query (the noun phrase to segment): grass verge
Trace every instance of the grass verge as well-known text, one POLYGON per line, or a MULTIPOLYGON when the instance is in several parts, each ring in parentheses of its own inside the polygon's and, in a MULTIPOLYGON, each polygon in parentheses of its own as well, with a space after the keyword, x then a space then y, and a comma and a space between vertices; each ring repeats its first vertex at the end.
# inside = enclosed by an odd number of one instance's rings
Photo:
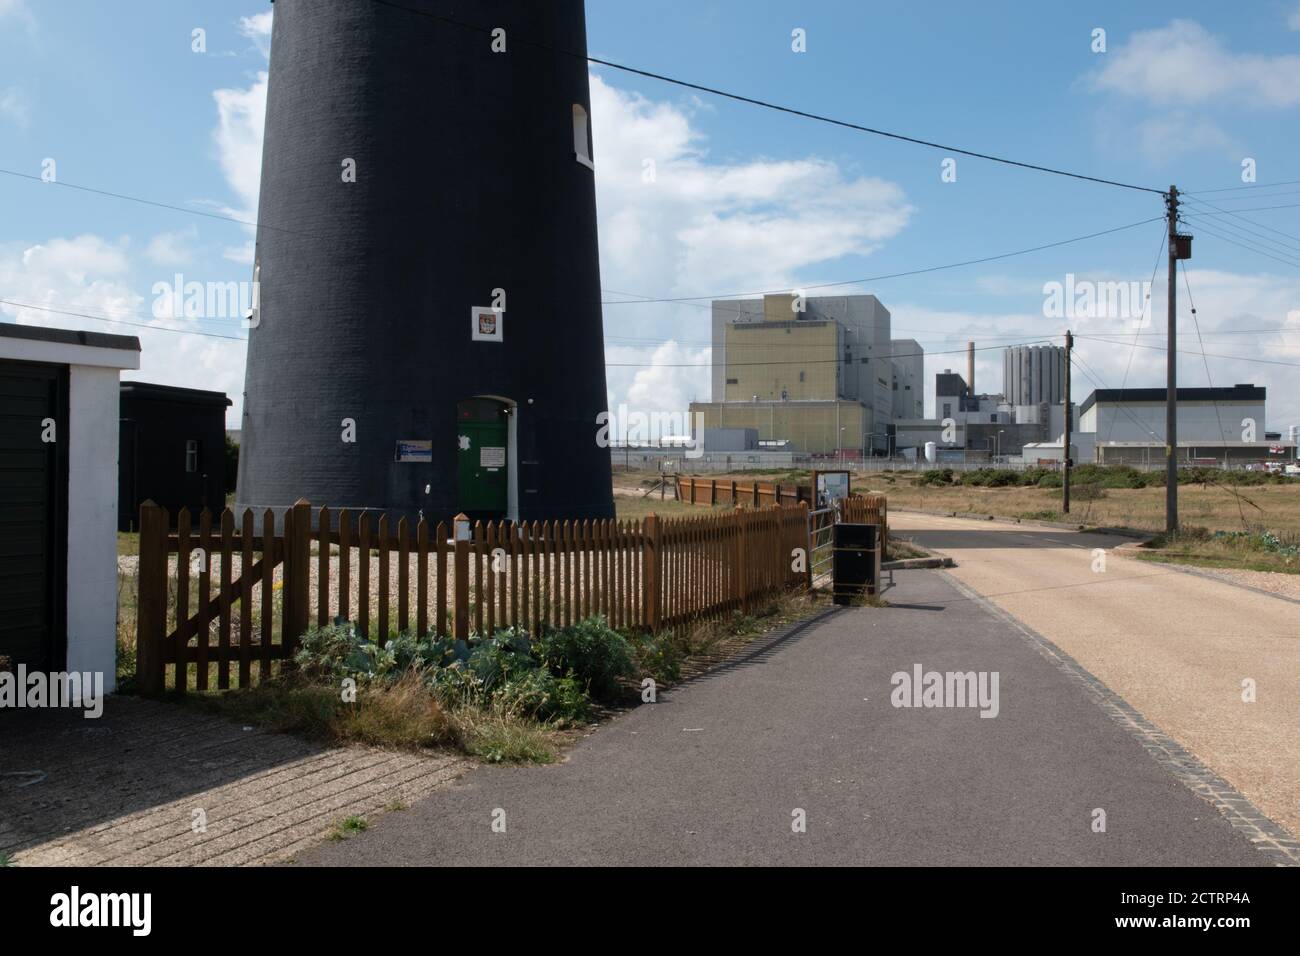
POLYGON ((1292 534, 1279 537, 1267 531, 1219 532, 1212 533, 1203 528, 1187 527, 1175 535, 1160 534, 1143 544, 1137 551, 1137 558, 1149 561, 1215 568, 1236 569, 1295 574, 1300 574, 1300 535, 1292 534))

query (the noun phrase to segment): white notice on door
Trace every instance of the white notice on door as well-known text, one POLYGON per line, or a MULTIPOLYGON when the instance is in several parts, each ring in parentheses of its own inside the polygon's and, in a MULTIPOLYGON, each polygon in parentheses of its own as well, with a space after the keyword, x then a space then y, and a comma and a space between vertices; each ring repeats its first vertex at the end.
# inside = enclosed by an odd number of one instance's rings
POLYGON ((506 449, 503 447, 481 446, 480 451, 480 467, 489 468, 496 468, 503 467, 506 462, 506 449))

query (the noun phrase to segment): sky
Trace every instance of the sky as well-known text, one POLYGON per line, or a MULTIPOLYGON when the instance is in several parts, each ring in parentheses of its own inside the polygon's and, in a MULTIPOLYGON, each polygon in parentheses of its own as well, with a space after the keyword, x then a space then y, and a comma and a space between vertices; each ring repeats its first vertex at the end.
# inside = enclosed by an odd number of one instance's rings
MULTIPOLYGON (((676 413, 709 396, 709 298, 803 288, 810 294, 875 293, 892 313, 894 337, 917 339, 926 350, 926 411, 934 412, 933 375, 949 367, 964 372, 966 341, 977 342, 977 389, 1000 392, 1003 345, 1060 341, 1067 327, 1077 335, 1073 399, 1082 401, 1095 387, 1163 387, 1166 316, 1163 199, 1155 193, 1017 168, 768 110, 602 66, 591 67, 591 101, 610 406, 676 413), (1054 309, 1051 289, 1088 290, 1091 283, 1138 283, 1130 309, 1054 309), (997 256, 1106 232, 1036 252, 911 276, 855 281, 997 256)), ((1180 386, 1251 384, 1267 386, 1267 429, 1285 432, 1300 417, 1300 2, 994 3, 863 4, 858 0, 587 0, 588 42, 591 56, 882 130, 1149 189, 1189 191, 1184 229, 1197 237, 1178 290, 1180 386)), ((185 317, 168 298, 177 276, 203 283, 249 282, 273 5, 265 0, 0 0, 0 320, 139 335, 143 346, 140 380, 223 390, 234 400, 227 424, 239 427, 245 352, 238 316, 185 317)))

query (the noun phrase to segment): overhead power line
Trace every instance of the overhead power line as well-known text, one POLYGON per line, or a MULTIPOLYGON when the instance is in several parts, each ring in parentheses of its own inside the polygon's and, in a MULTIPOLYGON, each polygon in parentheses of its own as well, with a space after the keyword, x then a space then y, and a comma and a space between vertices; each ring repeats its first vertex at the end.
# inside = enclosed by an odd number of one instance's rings
MULTIPOLYGON (((58 309, 0 298, 0 304, 20 309, 29 309, 54 314, 87 319, 143 329, 237 341, 248 341, 247 336, 241 336, 128 321, 117 317, 96 315, 84 312, 58 309)), ((797 365, 802 366, 836 363, 843 360, 837 358, 802 361, 792 361, 729 363, 728 367, 797 365)), ((654 368, 667 367, 694 368, 712 368, 711 363, 605 363, 606 367, 654 368)), ((950 350, 909 353, 893 353, 879 358, 899 358, 932 356, 950 354, 964 354, 969 350, 964 347, 950 350)), ((1041 336, 1016 336, 1017 341, 1031 343, 1048 341, 1041 336)), ((1006 348, 1006 344, 978 347, 977 351, 1006 348)))
MULTIPOLYGON (((802 285, 798 288, 803 291, 849 285, 855 285, 923 274, 1010 258, 1120 232, 1150 223, 1163 220, 1164 216, 1157 216, 1114 228, 1011 252, 924 268, 836 282, 802 285)), ((713 295, 653 298, 645 297, 638 300, 620 301, 616 300, 602 301, 601 305, 614 305, 658 303, 684 303, 714 300, 753 298, 776 294, 791 294, 791 289, 713 295)), ((625 295, 634 295, 634 293, 615 293, 625 295)))
POLYGON ((6 175, 48 185, 131 202, 207 218, 239 224, 256 228, 260 227, 271 230, 301 236, 305 234, 271 225, 163 202, 59 180, 46 180, 39 176, 15 170, 0 168, 0 174, 6 175))
POLYGON ((1198 230, 1215 238, 1251 252, 1292 267, 1300 267, 1300 262, 1288 258, 1284 258, 1246 242, 1235 239, 1209 226, 1197 216, 1188 216, 1187 221, 1195 225, 1198 230))
MULTIPOLYGON (((1229 355, 1188 351, 1179 349, 1177 354, 1183 354, 1197 356, 1204 354, 1217 359, 1230 360, 1259 364, 1267 364, 1287 367, 1300 368, 1300 363, 1295 363, 1236 355, 1229 355)), ((1075 333, 1075 337, 1115 345, 1130 345, 1130 343, 1100 336, 1075 333)), ((1133 344, 1133 347, 1153 350, 1163 352, 1167 351, 1167 347, 1162 345, 1133 344)))
MULTIPOLYGON (((1262 244, 1265 251, 1285 257, 1300 258, 1300 247, 1296 247, 1249 229, 1238 224, 1224 221, 1217 221, 1209 224, 1213 229, 1226 231, 1229 235, 1243 240, 1249 243, 1262 244)), ((1187 217, 1180 216, 1180 220, 1202 226, 1207 225, 1194 214, 1187 217)))
MULTIPOLYGON (((1035 171, 1133 190, 1164 195, 1164 190, 1107 179, 962 148, 867 126, 682 79, 530 40, 511 36, 510 41, 580 59, 590 63, 742 103, 839 127, 942 151, 1035 171)), ((450 17, 409 7, 391 0, 372 0, 375 4, 488 35, 496 27, 483 27, 450 17)))
POLYGON ((182 334, 198 335, 206 337, 238 341, 247 341, 247 336, 229 335, 195 329, 184 329, 130 321, 110 316, 102 316, 18 302, 0 298, 0 305, 8 305, 16 308, 34 310, 49 313, 112 323, 132 327, 182 334))
MULTIPOLYGON (((818 359, 803 361, 786 361, 726 362, 726 368, 792 366, 806 367, 813 365, 839 363, 843 360, 838 357, 830 359, 818 359)), ((712 362, 704 363, 655 363, 648 365, 637 363, 606 363, 606 367, 667 368, 712 368, 712 362)), ((897 358, 926 357, 953 354, 966 354, 969 350, 968 346, 956 349, 892 354, 881 358, 897 358)), ((1024 337, 1019 344, 1050 344, 1051 336, 1024 337)), ((1000 350, 1007 348, 1006 344, 976 347, 975 351, 1000 350)))
MULTIPOLYGON (((1229 209, 1198 199, 1191 199, 1190 202, 1195 204, 1194 213, 1204 212, 1199 207, 1204 206, 1231 217, 1235 220, 1254 228, 1245 231, 1255 232, 1259 229, 1295 242, 1300 242, 1300 237, 1295 236, 1241 215, 1235 210, 1229 209)), ((1276 243, 1278 240, 1269 240, 1276 243)), ((1287 244, 1277 243, 1281 245, 1287 244)))
MULTIPOLYGON (((1239 191, 1244 190, 1250 190, 1300 184, 1300 180, 1292 180, 1267 183, 1254 183, 1231 187, 1227 187, 1189 191, 1191 195, 1239 191)), ((1187 193, 1180 193, 1183 195, 1189 194, 1187 193)))

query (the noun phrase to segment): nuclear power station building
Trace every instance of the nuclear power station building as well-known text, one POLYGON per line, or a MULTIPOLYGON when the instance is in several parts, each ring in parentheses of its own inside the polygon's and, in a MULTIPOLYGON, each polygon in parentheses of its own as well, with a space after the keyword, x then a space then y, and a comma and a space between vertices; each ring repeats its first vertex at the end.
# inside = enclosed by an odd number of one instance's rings
POLYGON ((261 292, 250 324, 237 507, 285 509, 295 501, 443 520, 463 511, 474 517, 533 519, 613 516, 609 450, 597 446, 598 417, 607 407, 602 322, 583 0, 500 0, 484 9, 447 0, 405 0, 404 5, 277 0, 274 13, 254 278, 261 292))
POLYGON ((891 338, 891 312, 873 295, 802 297, 791 294, 769 294, 760 299, 715 300, 712 305, 712 401, 691 403, 692 417, 704 426, 705 450, 709 450, 708 434, 739 430, 755 431, 759 446, 819 455, 866 457, 889 452, 891 423, 898 417, 921 417, 924 350, 916 340, 891 338))

